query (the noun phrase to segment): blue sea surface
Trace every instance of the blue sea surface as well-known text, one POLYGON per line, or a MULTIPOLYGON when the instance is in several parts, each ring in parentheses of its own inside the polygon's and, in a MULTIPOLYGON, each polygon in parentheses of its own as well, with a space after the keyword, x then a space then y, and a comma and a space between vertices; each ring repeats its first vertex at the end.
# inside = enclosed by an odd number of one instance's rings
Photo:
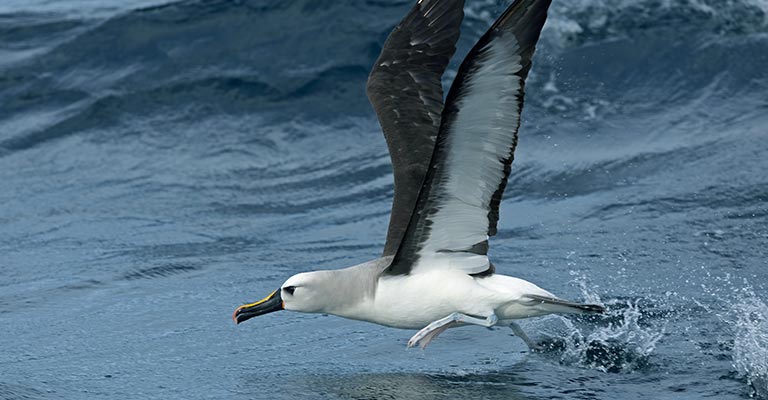
MULTIPOLYGON (((236 326, 230 318, 235 307, 270 293, 292 274, 309 270, 346 267, 377 257, 383 248, 393 188, 386 143, 364 93, 366 77, 388 33, 411 6, 412 0, 253 0, 231 1, 5 0, 0 3, 0 399, 208 399, 740 399, 768 396, 768 0, 554 0, 529 76, 519 144, 490 255, 499 272, 527 279, 565 298, 606 304, 607 315, 589 318, 552 316, 522 321, 521 326, 546 349, 534 354, 508 329, 461 328, 447 331, 424 351, 405 348, 413 332, 321 315, 282 312, 266 315, 236 326)), ((461 59, 510 0, 468 0, 462 38, 444 83, 449 86, 461 59)))

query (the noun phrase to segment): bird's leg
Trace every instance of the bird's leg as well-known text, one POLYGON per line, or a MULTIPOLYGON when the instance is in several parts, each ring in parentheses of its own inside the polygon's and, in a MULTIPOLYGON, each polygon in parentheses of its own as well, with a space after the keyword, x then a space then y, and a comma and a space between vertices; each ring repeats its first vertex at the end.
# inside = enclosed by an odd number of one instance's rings
POLYGON ((441 333, 449 328, 469 324, 479 325, 486 327, 490 327, 494 325, 499 321, 494 313, 484 319, 472 317, 467 315, 456 312, 444 318, 433 322, 415 334, 408 342, 408 347, 415 347, 418 343, 423 350, 427 345, 441 333))
POLYGON ((516 336, 523 340, 529 348, 531 350, 536 351, 541 350, 541 347, 537 345, 534 341, 530 339, 527 335, 517 323, 509 321, 509 325, 513 332, 515 336, 516 336))

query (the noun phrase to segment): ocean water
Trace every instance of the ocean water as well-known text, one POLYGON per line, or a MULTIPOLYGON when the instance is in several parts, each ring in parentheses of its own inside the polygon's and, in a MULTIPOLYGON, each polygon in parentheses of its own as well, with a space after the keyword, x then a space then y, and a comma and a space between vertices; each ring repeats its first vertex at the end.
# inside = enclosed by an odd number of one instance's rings
MULTIPOLYGON (((345 267, 376 257, 382 250, 392 193, 392 177, 385 143, 364 94, 365 78, 387 34, 412 3, 404 0, 275 0, 229 1, 5 0, 0 3, 0 399, 160 398, 379 399, 725 399, 768 398, 768 2, 764 0, 555 0, 529 78, 520 141, 490 255, 500 272, 528 279, 563 297, 605 303, 608 314, 590 318, 549 316, 520 323, 546 350, 533 354, 507 329, 462 328, 446 332, 424 351, 405 348, 413 332, 321 315, 275 313, 234 326, 230 315, 237 305, 264 297, 292 274, 307 270, 345 267)), ((461 58, 509 1, 468 0, 458 55, 445 78, 448 86, 461 58)))

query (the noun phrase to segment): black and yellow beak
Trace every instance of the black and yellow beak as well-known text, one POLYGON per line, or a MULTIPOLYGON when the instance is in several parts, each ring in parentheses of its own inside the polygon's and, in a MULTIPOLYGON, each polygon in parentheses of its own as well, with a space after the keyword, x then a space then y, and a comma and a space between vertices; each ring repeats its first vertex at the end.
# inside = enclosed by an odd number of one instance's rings
POLYGON ((257 302, 243 305, 237 308, 233 314, 233 319, 237 325, 238 324, 251 318, 284 309, 284 305, 280 294, 281 290, 279 289, 274 291, 265 298, 257 302))

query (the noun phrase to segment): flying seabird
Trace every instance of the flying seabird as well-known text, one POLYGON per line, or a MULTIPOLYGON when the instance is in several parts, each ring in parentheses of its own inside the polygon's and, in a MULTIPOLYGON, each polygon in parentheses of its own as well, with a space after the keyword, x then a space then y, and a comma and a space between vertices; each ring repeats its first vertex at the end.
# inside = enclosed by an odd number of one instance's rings
POLYGON ((236 308, 233 318, 237 324, 253 317, 280 310, 330 314, 405 329, 419 329, 407 345, 425 347, 446 329, 466 325, 492 326, 504 323, 533 350, 536 346, 513 320, 555 313, 584 313, 603 312, 603 306, 566 301, 526 280, 498 274, 487 255, 489 237, 496 233, 500 204, 513 159, 523 103, 525 79, 531 67, 531 61, 551 0, 517 0, 499 17, 466 56, 443 104, 442 76, 455 50, 463 17, 464 0, 419 0, 389 35, 369 77, 366 90, 383 129, 394 169, 394 198, 384 252, 380 258, 345 269, 307 272, 291 276, 282 286, 262 300, 236 308))

